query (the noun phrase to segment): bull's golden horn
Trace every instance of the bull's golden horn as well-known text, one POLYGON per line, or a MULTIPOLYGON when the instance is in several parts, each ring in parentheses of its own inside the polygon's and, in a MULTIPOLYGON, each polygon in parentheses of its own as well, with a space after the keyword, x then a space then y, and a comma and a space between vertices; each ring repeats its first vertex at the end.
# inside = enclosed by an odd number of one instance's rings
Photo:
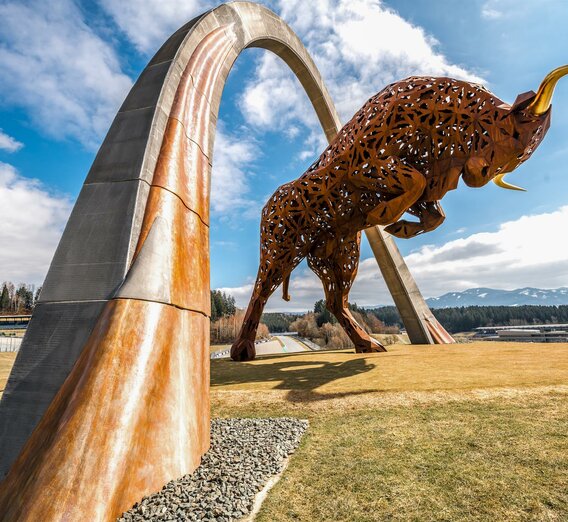
POLYGON ((560 78, 568 74, 568 64, 555 69, 547 75, 540 85, 535 98, 528 108, 529 111, 536 115, 544 114, 550 108, 552 97, 556 84, 560 78))
POLYGON ((505 173, 501 174, 499 174, 493 178, 493 182, 500 187, 505 189, 521 191, 526 191, 526 189, 511 184, 505 181, 504 182, 505 173))

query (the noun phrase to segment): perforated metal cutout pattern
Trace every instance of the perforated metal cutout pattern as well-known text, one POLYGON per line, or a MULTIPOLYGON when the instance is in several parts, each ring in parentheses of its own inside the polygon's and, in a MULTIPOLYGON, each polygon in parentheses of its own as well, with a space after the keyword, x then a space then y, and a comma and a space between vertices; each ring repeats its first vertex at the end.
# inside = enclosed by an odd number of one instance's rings
POLYGON ((449 78, 411 77, 405 80, 391 84, 370 99, 339 132, 336 138, 302 176, 279 187, 263 208, 261 221, 260 262, 257 279, 240 334, 231 351, 234 360, 254 359, 254 340, 260 315, 269 296, 283 283, 283 297, 287 300, 290 273, 304 257, 323 283, 327 305, 354 343, 357 352, 384 351, 384 347, 368 335, 356 322, 348 310, 348 295, 358 269, 361 230, 382 224, 386 231, 399 238, 410 238, 438 227, 446 219, 440 201, 447 192, 456 188, 461 177, 468 186, 481 187, 498 175, 512 170, 529 157, 543 138, 550 123, 550 112, 537 116, 526 109, 535 96, 533 92, 520 95, 513 106, 506 104, 482 86, 449 78), (401 219, 404 213, 416 216, 417 221, 401 219))

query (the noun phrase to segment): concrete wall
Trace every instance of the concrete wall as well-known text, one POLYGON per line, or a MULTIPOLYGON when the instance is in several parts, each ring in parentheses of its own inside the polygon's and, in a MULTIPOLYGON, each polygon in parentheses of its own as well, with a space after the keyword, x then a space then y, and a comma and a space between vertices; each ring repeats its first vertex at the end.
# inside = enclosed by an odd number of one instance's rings
POLYGON ((22 342, 22 338, 14 337, 8 337, 0 336, 0 352, 15 352, 19 351, 22 342))

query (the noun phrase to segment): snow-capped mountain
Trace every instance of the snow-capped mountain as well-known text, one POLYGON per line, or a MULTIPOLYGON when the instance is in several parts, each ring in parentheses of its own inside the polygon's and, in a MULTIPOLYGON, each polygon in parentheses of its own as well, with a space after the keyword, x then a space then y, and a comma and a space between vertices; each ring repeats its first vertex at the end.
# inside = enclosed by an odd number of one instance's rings
POLYGON ((568 288, 565 287, 556 289, 540 289, 528 287, 509 291, 486 288, 478 288, 470 289, 460 292, 451 292, 439 297, 426 299, 427 304, 433 308, 441 308, 465 306, 497 306, 501 305, 508 306, 531 305, 568 305, 568 288))

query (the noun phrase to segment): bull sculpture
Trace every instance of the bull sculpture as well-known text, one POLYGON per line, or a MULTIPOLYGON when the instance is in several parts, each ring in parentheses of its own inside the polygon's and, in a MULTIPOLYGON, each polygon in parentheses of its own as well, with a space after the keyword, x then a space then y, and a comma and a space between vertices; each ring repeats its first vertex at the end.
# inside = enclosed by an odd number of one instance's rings
POLYGON ((448 191, 456 188, 461 177, 468 187, 482 187, 492 180, 501 188, 524 190, 505 182, 504 177, 531 156, 549 128, 551 99, 556 82, 568 72, 568 64, 553 71, 543 81, 536 94, 532 91, 519 95, 511 107, 480 85, 448 78, 414 77, 391 84, 370 99, 342 129, 316 162, 299 178, 278 188, 262 210, 260 263, 256 282, 240 333, 231 350, 233 360, 250 360, 254 358, 256 330, 266 301, 279 285, 283 283, 283 298, 289 301, 288 289, 291 271, 306 257, 309 266, 322 281, 328 309, 333 313, 354 344, 357 352, 385 351, 384 347, 365 332, 355 321, 348 308, 348 295, 358 269, 361 230, 382 224, 388 233, 400 238, 410 238, 438 227, 446 219, 439 202, 448 191), (407 212, 419 221, 400 219, 407 212))

